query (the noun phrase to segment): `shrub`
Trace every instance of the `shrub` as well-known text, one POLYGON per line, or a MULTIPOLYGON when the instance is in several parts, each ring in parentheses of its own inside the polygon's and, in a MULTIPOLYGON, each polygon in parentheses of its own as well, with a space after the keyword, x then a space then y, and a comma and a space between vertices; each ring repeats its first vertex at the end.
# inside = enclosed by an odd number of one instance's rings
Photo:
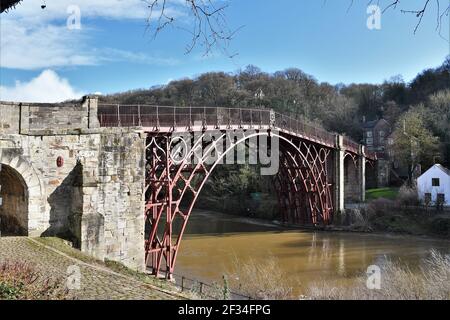
POLYGON ((450 236, 450 217, 437 217, 431 221, 430 226, 432 233, 442 236, 450 236))
POLYGON ((383 217, 387 215, 391 215, 394 212, 396 212, 396 205, 395 201, 382 198, 371 201, 366 208, 366 215, 370 222, 378 218, 383 217))
POLYGON ((68 292, 65 288, 64 282, 59 279, 53 280, 44 277, 32 267, 29 264, 21 262, 5 262, 0 265, 0 300, 4 299, 11 300, 55 300, 66 299, 68 296, 68 292))
POLYGON ((450 258, 433 250, 430 255, 430 258, 424 260, 423 265, 417 272, 413 272, 406 266, 388 260, 381 268, 381 290, 369 290, 366 285, 366 276, 362 276, 357 280, 353 286, 345 287, 338 287, 323 282, 310 285, 307 291, 307 296, 311 299, 340 300, 346 299, 357 300, 431 300, 445 300, 450 299, 450 258))
POLYGON ((264 263, 258 263, 251 259, 248 263, 243 263, 235 259, 234 265, 234 269, 230 277, 231 278, 236 280, 240 292, 255 299, 262 300, 285 300, 292 299, 293 283, 287 283, 286 280, 287 279, 286 275, 279 267, 278 260, 273 257, 268 257, 264 263))
POLYGON ((414 206, 419 204, 417 189, 414 187, 408 187, 407 185, 403 185, 400 189, 398 194, 397 197, 397 203, 402 206, 414 206))

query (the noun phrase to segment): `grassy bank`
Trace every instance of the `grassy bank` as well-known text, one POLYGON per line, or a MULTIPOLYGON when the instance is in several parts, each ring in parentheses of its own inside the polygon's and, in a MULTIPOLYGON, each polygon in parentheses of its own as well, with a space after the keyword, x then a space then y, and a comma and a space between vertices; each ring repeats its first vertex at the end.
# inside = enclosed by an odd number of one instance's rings
POLYGON ((437 211, 435 207, 423 207, 419 202, 417 198, 417 191, 413 188, 403 187, 399 189, 391 188, 374 189, 367 191, 368 198, 365 206, 358 208, 347 209, 343 212, 338 213, 335 217, 333 225, 331 229, 335 228, 343 231, 355 231, 395 233, 443 238, 450 239, 450 214, 447 212, 437 211))
POLYGON ((377 199, 382 198, 386 199, 390 199, 392 200, 397 198, 399 192, 399 188, 378 188, 376 189, 371 189, 366 191, 366 200, 368 201, 377 199))

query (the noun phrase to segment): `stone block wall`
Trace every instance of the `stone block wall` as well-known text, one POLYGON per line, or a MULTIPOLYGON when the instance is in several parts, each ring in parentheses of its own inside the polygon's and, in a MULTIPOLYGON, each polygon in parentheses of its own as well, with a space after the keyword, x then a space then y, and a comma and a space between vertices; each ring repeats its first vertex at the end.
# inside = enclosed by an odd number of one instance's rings
MULTIPOLYGON (((0 164, 21 178, 24 182, 28 198, 28 212, 27 231, 30 236, 49 236, 56 235, 73 241, 81 250, 101 259, 109 259, 121 262, 132 268, 142 270, 144 266, 144 198, 145 136, 136 128, 126 129, 116 129, 99 128, 96 109, 96 100, 87 98, 79 105, 41 105, 24 105, 0 103, 0 110, 4 116, 0 118, 0 164), (58 166, 57 157, 63 158, 63 164, 58 166)), ((6 178, 2 177, 0 184, 7 185, 6 178)))
POLYGON ((10 133, 18 133, 20 125, 20 108, 17 104, 11 103, 4 103, 0 102, 0 132, 5 134, 10 133))
POLYGON ((345 171, 345 183, 344 181, 345 189, 344 193, 345 197, 345 202, 348 203, 359 202, 361 197, 361 180, 359 179, 358 170, 359 170, 358 166, 358 162, 355 163, 351 157, 347 156, 344 161, 345 171))

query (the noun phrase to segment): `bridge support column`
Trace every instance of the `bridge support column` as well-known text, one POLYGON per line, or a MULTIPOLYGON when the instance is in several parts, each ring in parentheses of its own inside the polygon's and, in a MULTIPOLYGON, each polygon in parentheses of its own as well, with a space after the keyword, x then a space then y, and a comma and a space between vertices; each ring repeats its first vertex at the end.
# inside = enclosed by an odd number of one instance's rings
POLYGON ((360 200, 361 202, 365 202, 366 182, 366 163, 365 148, 364 146, 360 146, 360 156, 358 160, 358 174, 360 189, 360 200))
POLYGON ((345 205, 344 201, 345 197, 344 190, 345 186, 344 184, 345 180, 344 157, 345 159, 344 137, 340 135, 336 135, 336 147, 334 157, 334 179, 335 191, 334 189, 335 195, 335 208, 336 212, 341 212, 345 209, 345 205))

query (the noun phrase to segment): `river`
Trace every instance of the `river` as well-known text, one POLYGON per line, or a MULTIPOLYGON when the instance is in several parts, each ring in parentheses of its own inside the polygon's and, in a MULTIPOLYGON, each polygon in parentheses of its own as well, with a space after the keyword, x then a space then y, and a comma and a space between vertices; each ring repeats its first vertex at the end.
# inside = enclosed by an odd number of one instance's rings
POLYGON ((294 288, 294 294, 302 294, 304 289, 311 283, 323 281, 332 281, 342 285, 349 284, 364 273, 370 265, 382 265, 386 259, 406 264, 414 270, 420 266, 421 260, 428 257, 432 248, 444 254, 450 254, 450 241, 397 235, 352 233, 340 232, 321 232, 287 229, 268 222, 199 210, 195 210, 191 216, 178 256, 176 273, 206 282, 220 282, 224 274, 232 274, 236 264, 236 259, 242 262, 247 262, 251 259, 257 263, 263 263, 269 259, 274 258, 294 288))

